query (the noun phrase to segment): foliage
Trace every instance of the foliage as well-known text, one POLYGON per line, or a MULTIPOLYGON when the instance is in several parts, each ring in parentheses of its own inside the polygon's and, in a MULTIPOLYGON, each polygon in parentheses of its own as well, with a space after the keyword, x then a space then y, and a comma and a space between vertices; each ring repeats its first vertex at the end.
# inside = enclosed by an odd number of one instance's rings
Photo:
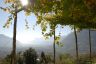
POLYGON ((1 64, 10 64, 11 62, 11 57, 12 55, 10 53, 9 55, 5 55, 7 56, 1 61, 1 64))
MULTIPOLYGON (((5 3, 11 3, 9 7, 5 8, 0 8, 6 11, 8 11, 12 14, 14 14, 14 5, 12 5, 16 3, 17 5, 17 9, 21 9, 25 11, 26 13, 25 15, 27 16, 31 14, 31 12, 35 14, 36 15, 38 20, 37 23, 38 24, 42 25, 41 26, 42 32, 43 35, 44 33, 44 36, 50 36, 51 37, 53 33, 52 34, 52 29, 53 31, 54 27, 56 28, 57 25, 71 25, 69 26, 76 25, 74 26, 80 29, 87 28, 96 28, 96 21, 95 23, 96 19, 96 16, 94 11, 96 10, 95 5, 96 7, 96 1, 94 0, 77 0, 79 1, 75 0, 29 0, 30 3, 26 6, 25 5, 24 9, 19 0, 5 0, 5 3), (49 33, 46 33, 48 27, 49 25, 50 31, 49 33), (18 1, 18 5, 17 3, 18 1)), ((9 22, 7 22, 4 26, 4 28, 7 24, 7 28, 9 26, 9 22)), ((49 37, 45 37, 47 38, 49 37)), ((27 27, 28 29, 28 26, 27 27)))
POLYGON ((47 64, 52 63, 52 60, 51 55, 45 55, 45 53, 43 52, 41 52, 40 63, 43 64, 47 64))
POLYGON ((17 53, 17 57, 16 55, 17 59, 17 63, 19 64, 23 64, 24 63, 23 52, 21 52, 17 53))
POLYGON ((35 50, 31 48, 27 50, 24 52, 24 58, 25 60, 24 59, 25 64, 37 64, 37 54, 35 50))
MULTIPOLYGON (((76 60, 75 57, 68 54, 59 54, 61 55, 57 55, 56 60, 56 64, 76 64, 76 60)), ((47 56, 43 51, 41 54, 41 57, 38 59, 42 60, 43 57, 43 61, 46 57, 46 63, 43 62, 38 62, 38 64, 45 64, 49 63, 47 64, 52 64, 52 56, 48 54, 47 56)), ((78 60, 79 64, 90 64, 89 55, 90 54, 83 54, 85 55, 81 54, 79 57, 79 62, 78 60)), ((24 64, 24 60, 25 62, 24 58, 25 59, 23 55, 24 52, 20 52, 18 53, 17 54, 17 63, 19 64, 24 64), (19 62, 20 62, 21 63, 19 63, 19 62)), ((2 63, 0 64, 10 64, 11 59, 10 61, 11 58, 10 55, 8 55, 1 61, 2 63)), ((96 55, 93 55, 92 59, 92 63, 95 64, 96 62, 96 55)), ((36 60, 36 62, 37 62, 37 61, 36 60)))
MULTIPOLYGON (((55 0, 51 0, 53 1, 47 0, 43 0, 45 1, 38 0, 38 2, 42 3, 40 4, 39 4, 35 2, 34 5, 33 7, 32 5, 32 9, 29 9, 33 11, 37 17, 38 21, 37 20, 37 24, 40 24, 41 26, 42 31, 45 32, 48 27, 46 26, 49 25, 50 27, 50 29, 53 30, 55 25, 56 27, 58 24, 61 25, 74 25, 78 28, 82 29, 83 28, 96 28, 95 25, 96 25, 95 21, 94 21, 96 17, 95 16, 93 10, 96 3, 95 4, 95 0, 77 0, 79 1, 75 0, 57 0, 59 1, 55 0), (92 4, 92 7, 90 7, 91 6, 92 4), (92 9, 89 8, 93 8, 92 9)), ((52 34, 52 33, 50 30, 50 34, 52 34)))
POLYGON ((45 56, 45 53, 43 52, 41 52, 41 59, 40 63, 41 63, 47 64, 46 60, 47 62, 47 60, 45 56))
POLYGON ((51 55, 45 55, 45 53, 43 52, 41 52, 40 63, 41 64, 48 64, 52 63, 52 60, 51 55))
MULTIPOLYGON (((37 54, 35 50, 31 48, 29 48, 29 49, 23 52, 21 52, 17 53, 16 58, 17 62, 16 60, 17 64, 37 64, 37 54)), ((11 64, 11 60, 12 62, 11 57, 13 55, 9 54, 11 55, 7 55, 2 61, 2 64, 11 64)))
MULTIPOLYGON (((25 7, 24 7, 21 5, 20 0, 5 0, 4 2, 5 2, 5 5, 7 5, 6 7, 0 7, 1 10, 3 10, 5 12, 9 13, 10 15, 9 15, 7 20, 4 26, 3 26, 4 28, 9 28, 10 24, 12 24, 13 21, 15 17, 15 13, 21 12, 20 11, 25 10, 25 7)), ((27 20, 25 20, 26 25, 25 25, 27 29, 30 27, 28 27, 28 23, 27 20)), ((26 12, 25 14, 27 16, 29 15, 29 13, 26 12)), ((31 14, 31 13, 30 14, 31 14)))
POLYGON ((59 64, 75 64, 75 59, 71 56, 68 54, 63 54, 62 56, 62 53, 59 57, 59 62, 58 60, 59 64))
MULTIPOLYGON (((10 12, 8 13, 14 14, 15 9, 14 4, 16 4, 17 5, 17 9, 21 9, 25 11, 26 13, 25 15, 27 16, 31 14, 31 12, 35 14, 37 16, 37 20, 38 18, 37 24, 40 24, 41 25, 42 33, 46 38, 49 38, 45 36, 49 36, 52 37, 53 33, 52 29, 53 31, 53 29, 58 27, 58 25, 74 25, 78 28, 82 29, 83 28, 95 28, 96 23, 95 22, 96 17, 95 16, 93 10, 96 3, 95 4, 95 0, 89 1, 91 0, 77 0, 79 1, 75 0, 32 0, 28 1, 30 2, 26 7, 25 5, 24 9, 19 0, 6 0, 5 3, 10 3, 10 6, 6 8, 2 8, 3 10, 8 11, 10 12), (49 33, 46 33, 48 27, 49 25, 50 31, 49 33), (18 4, 17 3, 18 1, 18 4)), ((5 23, 4 28, 5 26, 9 27, 10 21, 9 23, 9 18, 7 23, 6 21, 6 25, 5 23)), ((25 20, 26 24, 26 27, 29 28, 27 24, 28 24, 25 20)))
MULTIPOLYGON (((35 14, 36 15, 38 20, 37 23, 37 24, 41 25, 42 33, 46 38, 46 35, 48 39, 48 37, 52 37, 56 28, 59 26, 57 25, 65 25, 63 26, 68 25, 73 26, 73 25, 77 28, 81 29, 86 28, 94 28, 92 29, 96 28, 96 12, 95 14, 96 8, 95 9, 96 5, 96 1, 94 0, 30 0, 30 3, 28 4, 29 5, 23 8, 19 0, 6 0, 5 3, 10 3, 11 6, 10 6, 6 8, 2 8, 1 6, 1 10, 2 9, 6 12, 12 13, 11 14, 12 17, 11 18, 9 17, 5 25, 3 26, 5 27, 7 26, 8 28, 11 23, 12 18, 16 17, 15 16, 14 13, 19 11, 16 11, 16 8, 17 6, 17 9, 22 9, 22 7, 26 13, 26 17, 27 16, 31 14, 31 12, 35 14), (48 32, 50 33, 46 33, 47 30, 49 26, 50 31, 48 32), (16 5, 16 7, 15 6, 13 5, 16 5)), ((58 38, 55 39, 55 40, 58 45, 58 38)), ((28 24, 27 26, 28 23, 26 21, 26 25, 28 28, 28 24)))
POLYGON ((52 37, 54 28, 56 29, 58 26, 59 25, 65 25, 63 26, 68 25, 73 26, 73 24, 76 28, 80 29, 87 28, 96 28, 95 24, 96 25, 95 19, 96 21, 95 11, 94 13, 95 9, 94 7, 96 6, 95 0, 77 0, 79 1, 75 0, 32 0, 25 11, 25 12, 30 13, 30 12, 34 13, 37 17, 38 21, 37 19, 37 24, 41 25, 42 33, 46 38, 52 37), (49 31, 47 34, 46 32, 48 28, 49 30, 49 31))

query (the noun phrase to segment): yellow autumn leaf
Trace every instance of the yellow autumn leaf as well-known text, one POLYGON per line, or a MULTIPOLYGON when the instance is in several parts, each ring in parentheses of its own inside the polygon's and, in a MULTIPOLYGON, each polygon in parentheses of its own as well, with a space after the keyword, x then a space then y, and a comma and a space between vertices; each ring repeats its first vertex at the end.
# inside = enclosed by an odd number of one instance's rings
POLYGON ((14 0, 5 0, 5 3, 10 3, 16 1, 14 0))
POLYGON ((25 15, 28 16, 30 15, 30 12, 25 12, 25 15))
POLYGON ((10 9, 6 8, 2 10, 6 11, 4 12, 10 12, 10 9))

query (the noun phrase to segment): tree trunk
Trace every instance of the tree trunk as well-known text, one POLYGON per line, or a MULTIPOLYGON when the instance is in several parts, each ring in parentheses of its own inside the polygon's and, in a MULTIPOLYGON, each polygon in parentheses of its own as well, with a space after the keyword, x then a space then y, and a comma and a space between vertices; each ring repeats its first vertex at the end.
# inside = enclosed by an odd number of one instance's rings
POLYGON ((54 30, 54 41, 53 45, 54 55, 54 64, 56 64, 56 54, 55 43, 56 36, 55 35, 55 27, 54 30))
MULTIPOLYGON (((91 56, 92 58, 91 54, 92 55, 91 43, 91 37, 90 28, 89 30, 89 47, 90 51, 89 55, 90 57, 90 62, 91 60, 91 56)), ((91 64, 92 64, 92 63, 91 62, 91 64)))
POLYGON ((75 37, 76 49, 76 60, 77 64, 78 64, 79 57, 78 54, 78 46, 77 35, 75 25, 74 27, 74 33, 75 37))
POLYGON ((14 21, 13 34, 13 44, 12 57, 12 64, 16 64, 16 35, 17 23, 17 11, 15 14, 14 21))

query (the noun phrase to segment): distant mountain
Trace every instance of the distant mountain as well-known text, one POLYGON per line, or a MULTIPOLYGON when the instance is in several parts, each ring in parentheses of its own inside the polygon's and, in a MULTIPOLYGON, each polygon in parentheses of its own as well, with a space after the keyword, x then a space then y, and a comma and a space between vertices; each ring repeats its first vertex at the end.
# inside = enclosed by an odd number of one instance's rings
MULTIPOLYGON (((76 48, 75 39, 74 32, 70 33, 68 36, 64 37, 66 36, 62 36, 60 41, 62 41, 60 42, 64 44, 63 47, 58 47, 60 46, 56 45, 56 54, 67 53, 71 54, 75 54, 76 52, 76 48)), ((80 54, 89 54, 89 36, 87 28, 86 30, 81 30, 83 31, 77 32, 78 43, 79 53, 80 54)), ((39 50, 37 51, 42 51, 40 50, 46 51, 50 53, 54 52, 53 51, 53 45, 52 41, 53 43, 53 38, 50 38, 50 39, 46 41, 46 40, 41 39, 37 39, 32 42, 36 44, 32 44, 31 42, 30 47, 31 45, 35 48, 39 50)), ((91 35, 92 49, 92 53, 95 54, 96 54, 96 31, 91 31, 91 35)))
MULTIPOLYGON (((83 30, 79 32, 77 32, 78 43, 79 53, 80 54, 88 54, 89 52, 89 35, 88 30, 83 30)), ((67 37, 61 40, 61 42, 65 43, 64 44, 63 49, 64 49, 66 53, 75 53, 76 51, 75 52, 76 48, 75 43, 75 38, 74 33, 70 33, 67 37)), ((92 53, 94 53, 95 55, 96 51, 96 31, 91 31, 91 35, 92 49, 92 53)))
MULTIPOLYGON (((76 50, 75 41, 75 37, 73 32, 71 33, 67 36, 66 37, 62 36, 60 41, 62 41, 60 42, 64 44, 63 47, 58 47, 58 45, 56 45, 56 54, 67 53, 75 54, 76 50)), ((43 39, 39 38, 40 39, 37 39, 31 42, 28 46, 35 48, 37 51, 45 51, 51 53, 53 53, 53 45, 52 41, 53 43, 53 38, 51 38, 48 40, 47 41, 43 39)), ((78 40, 79 54, 88 54, 89 52, 89 37, 88 30, 83 30, 79 32, 77 32, 78 40)), ((96 51, 96 31, 91 31, 91 35, 92 47, 92 53, 96 53, 95 49, 96 51)))
MULTIPOLYGON (((47 52, 49 50, 49 51, 52 50, 52 46, 51 45, 52 45, 52 43, 50 45, 49 40, 44 40, 44 39, 39 38, 31 42, 30 42, 30 44, 22 44, 21 42, 17 41, 17 45, 16 46, 17 46, 17 53, 18 51, 23 51, 29 48, 29 47, 31 47, 37 50, 36 51, 38 51, 40 53, 41 51, 46 51, 47 52), (50 47, 48 47, 49 45, 50 47), (48 47, 48 48, 47 47, 48 47)), ((0 59, 1 57, 4 57, 12 52, 12 45, 14 44, 12 42, 13 42, 13 39, 7 36, 6 35, 0 34, 0 59)))
MULTIPOLYGON (((17 51, 23 51, 29 48, 30 47, 34 48, 39 53, 43 51, 46 53, 48 53, 52 54, 53 52, 53 38, 48 39, 50 40, 45 40, 41 38, 39 38, 35 39, 35 40, 30 42, 30 43, 25 45, 20 43, 21 42, 17 41, 17 51)), ((57 55, 63 53, 75 54, 76 50, 75 52, 76 45, 75 47, 75 37, 73 32, 71 33, 67 36, 65 37, 66 36, 62 36, 60 41, 64 44, 63 47, 58 47, 60 46, 56 45, 56 53, 57 55)), ((89 52, 89 39, 88 30, 83 30, 77 33, 78 39, 79 53, 80 54, 88 54, 89 52)), ((10 38, 7 36, 0 34, 0 57, 3 56, 4 56, 10 52, 11 52, 12 48, 12 38, 10 38)), ((91 31, 91 35, 92 47, 92 53, 96 53, 96 31, 91 31)))
MULTIPOLYGON (((5 55, 11 53, 12 49, 12 38, 9 37, 2 34, 0 34, 0 57, 7 56, 5 55)), ((17 48, 20 48, 22 46, 20 42, 18 40, 17 42, 17 48)))

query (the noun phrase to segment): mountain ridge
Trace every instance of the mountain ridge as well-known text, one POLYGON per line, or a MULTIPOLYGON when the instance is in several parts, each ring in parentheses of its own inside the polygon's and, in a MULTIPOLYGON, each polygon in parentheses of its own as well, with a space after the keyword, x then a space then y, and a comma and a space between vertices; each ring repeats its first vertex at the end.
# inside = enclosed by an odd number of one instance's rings
MULTIPOLYGON (((47 41, 41 38, 39 39, 41 40, 37 39, 31 42, 34 42, 34 45, 33 43, 26 45, 20 44, 20 41, 18 45, 17 43, 17 51, 23 51, 29 48, 30 47, 34 48, 34 50, 35 48, 37 52, 41 53, 43 51, 47 53, 51 53, 52 55, 53 51, 53 38, 52 38, 48 40, 47 41), (22 46, 19 46, 20 45, 22 46)), ((56 52, 57 56, 59 54, 65 53, 77 55, 76 54, 76 53, 75 38, 74 33, 73 32, 68 35, 69 36, 64 37, 62 36, 60 41, 64 44, 63 47, 58 47, 60 46, 56 45, 56 52)), ((77 32, 78 43, 79 53, 80 54, 89 54, 89 50, 90 52, 89 47, 89 36, 87 28, 86 30, 81 30, 83 31, 77 32)), ((96 31, 91 31, 91 35, 92 47, 92 53, 95 54, 96 54, 96 42, 95 44, 96 40, 96 31)), ((9 48, 6 47, 2 47, 6 49, 0 49, 1 52, 0 53, 5 50, 9 48)), ((11 49, 8 50, 4 52, 8 53, 7 54, 13 50, 11 49)), ((12 37, 11 39, 11 43, 10 46, 12 43, 12 37)), ((4 41, 6 41, 5 37, 6 38, 5 36, 4 41)), ((1 38, 0 40, 1 42, 1 38)), ((2 55, 1 53, 0 55, 2 55)))

